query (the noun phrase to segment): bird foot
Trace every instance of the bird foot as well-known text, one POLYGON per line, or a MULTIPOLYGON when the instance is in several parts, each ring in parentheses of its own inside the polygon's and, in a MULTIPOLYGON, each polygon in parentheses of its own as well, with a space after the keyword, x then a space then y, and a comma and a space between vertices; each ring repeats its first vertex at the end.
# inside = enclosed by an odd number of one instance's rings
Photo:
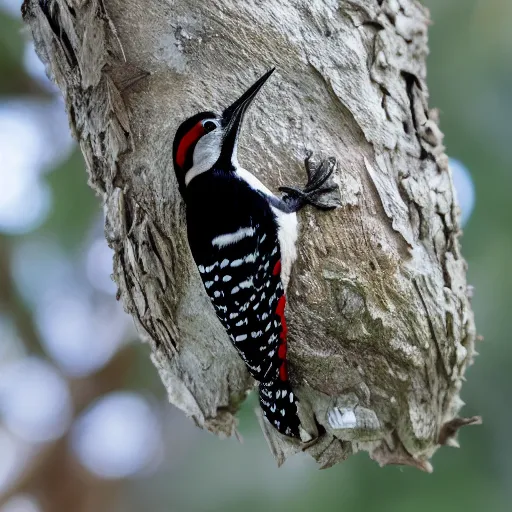
POLYGON ((341 205, 339 189, 332 179, 333 174, 336 168, 337 160, 333 157, 322 160, 320 163, 315 163, 312 158, 313 153, 309 150, 305 159, 305 164, 308 180, 305 187, 302 189, 294 187, 281 187, 278 189, 286 195, 282 198, 294 211, 298 211, 303 207, 309 204, 323 210, 328 210, 333 209, 341 205))

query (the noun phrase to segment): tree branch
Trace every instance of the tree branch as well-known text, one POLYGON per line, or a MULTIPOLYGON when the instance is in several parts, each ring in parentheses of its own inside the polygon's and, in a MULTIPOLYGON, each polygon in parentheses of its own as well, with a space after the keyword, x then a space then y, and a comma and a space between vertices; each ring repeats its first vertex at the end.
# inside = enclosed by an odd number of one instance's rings
POLYGON ((464 370, 472 360, 475 330, 459 243, 458 209, 436 114, 427 105, 426 69, 428 12, 414 0, 370 0, 291 2, 284 0, 236 2, 232 0, 155 2, 143 10, 136 0, 24 0, 24 19, 31 27, 38 52, 64 96, 74 134, 79 140, 92 185, 105 203, 107 241, 115 251, 114 273, 125 308, 134 318, 143 339, 151 345, 153 359, 172 401, 200 426, 217 433, 231 434, 236 426, 233 415, 253 384, 219 323, 201 285, 187 245, 183 207, 172 168, 172 138, 180 121, 195 111, 226 106, 264 70, 274 64, 279 69, 248 118, 239 159, 272 188, 303 181, 302 160, 307 149, 339 159, 338 181, 344 207, 330 213, 302 212, 299 254, 289 291, 290 375, 300 400, 303 424, 315 435, 315 420, 322 426, 320 436, 306 448, 281 437, 261 422, 277 460, 304 448, 326 467, 363 448, 380 464, 401 463, 430 470, 429 459, 447 433, 462 404, 459 395, 464 370))

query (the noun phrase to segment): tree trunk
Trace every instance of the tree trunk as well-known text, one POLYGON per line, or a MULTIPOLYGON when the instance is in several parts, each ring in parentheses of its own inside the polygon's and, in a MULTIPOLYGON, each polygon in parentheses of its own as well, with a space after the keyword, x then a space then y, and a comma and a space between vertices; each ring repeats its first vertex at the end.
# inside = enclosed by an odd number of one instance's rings
POLYGON ((222 328, 203 289, 187 243, 183 203, 178 191, 172 164, 172 140, 180 121, 199 110, 222 110, 270 66, 278 69, 249 113, 241 143, 240 161, 274 191, 279 185, 302 184, 305 176, 302 161, 308 148, 318 156, 336 156, 342 206, 333 212, 302 211, 299 253, 288 292, 290 378, 300 400, 302 422, 314 439, 306 446, 284 438, 260 421, 270 446, 279 462, 302 448, 326 467, 363 448, 381 464, 402 463, 430 470, 429 458, 440 444, 454 444, 457 427, 472 420, 457 419, 463 373, 473 357, 475 329, 459 242, 459 212, 435 111, 427 107, 426 65, 428 13, 416 0, 245 0, 153 0, 24 0, 23 14, 33 33, 37 51, 64 95, 71 126, 83 152, 91 184, 104 203, 107 241, 114 250, 114 276, 124 305, 152 350, 152 359, 168 391, 169 399, 202 427, 219 434, 233 434, 236 424, 234 415, 253 383, 222 328))

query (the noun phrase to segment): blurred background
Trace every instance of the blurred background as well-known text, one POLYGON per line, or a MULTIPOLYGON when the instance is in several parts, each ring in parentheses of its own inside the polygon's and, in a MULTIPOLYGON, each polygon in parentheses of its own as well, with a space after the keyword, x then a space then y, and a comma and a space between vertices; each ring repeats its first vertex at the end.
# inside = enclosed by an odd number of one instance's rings
POLYGON ((428 78, 432 105, 440 108, 442 125, 463 211, 464 228, 463 249, 469 264, 469 281, 475 288, 474 305, 478 330, 486 339, 476 347, 482 355, 470 370, 463 392, 466 416, 482 414, 485 425, 462 430, 459 439, 462 449, 443 448, 434 458, 435 472, 431 475, 396 467, 380 468, 363 453, 330 470, 318 471, 311 459, 296 457, 277 470, 253 414, 254 402, 246 403, 239 416, 243 445, 233 439, 221 440, 199 430, 169 403, 148 357, 149 348, 138 342, 131 321, 115 298, 115 287, 110 279, 112 255, 103 238, 102 215, 98 200, 87 186, 83 160, 70 137, 62 100, 48 81, 24 30, 19 16, 20 0, 0 0, 0 512, 102 512, 261 511, 400 511, 501 512, 512 510, 512 398, 512 345, 509 333, 512 241, 510 197, 512 186, 512 2, 508 0, 424 0, 433 15, 428 78))

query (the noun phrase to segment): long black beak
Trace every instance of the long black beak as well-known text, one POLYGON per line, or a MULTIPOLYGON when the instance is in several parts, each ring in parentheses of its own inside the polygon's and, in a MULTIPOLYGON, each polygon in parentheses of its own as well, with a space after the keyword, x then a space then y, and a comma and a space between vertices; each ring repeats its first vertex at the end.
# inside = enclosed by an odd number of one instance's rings
POLYGON ((238 99, 223 112, 222 117, 222 123, 224 127, 224 139, 222 147, 221 159, 231 163, 239 133, 245 113, 260 90, 275 70, 273 67, 259 79, 238 99))

